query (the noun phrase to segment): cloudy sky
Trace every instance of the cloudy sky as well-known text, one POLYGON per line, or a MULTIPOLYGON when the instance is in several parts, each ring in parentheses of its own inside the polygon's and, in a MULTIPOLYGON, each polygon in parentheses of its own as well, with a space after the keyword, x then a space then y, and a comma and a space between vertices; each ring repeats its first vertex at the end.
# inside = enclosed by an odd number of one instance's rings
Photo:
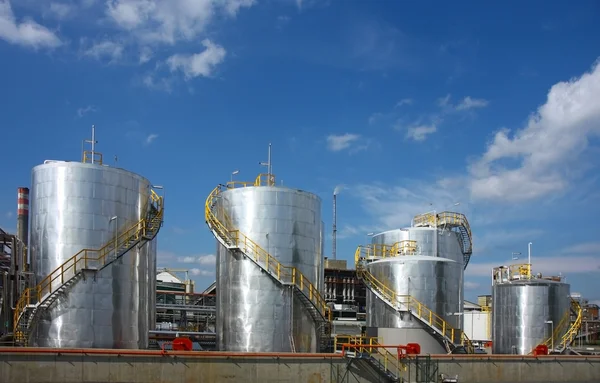
POLYGON ((216 184, 229 180, 232 171, 241 170, 238 178, 253 179, 261 170, 256 163, 266 160, 267 142, 273 142, 273 171, 284 184, 312 191, 323 199, 323 218, 330 233, 332 190, 342 185, 338 201, 338 257, 351 260, 356 246, 367 241, 366 233, 408 225, 413 214, 460 204, 456 209, 468 215, 474 235, 474 255, 465 275, 468 299, 489 292, 490 267, 510 262, 512 252, 527 253, 527 243, 531 241, 535 271, 566 276, 573 290, 600 301, 600 257, 599 216, 600 50, 600 5, 596 2, 507 1, 485 6, 476 1, 440 2, 277 0, 10 0, 0 0, 0 123, 3 147, 0 155, 7 167, 0 185, 0 226, 10 231, 15 227, 16 187, 30 184, 30 169, 46 159, 79 160, 82 139, 88 138, 90 125, 96 124, 99 147, 107 159, 165 186, 167 197, 166 222, 159 239, 159 265, 190 269, 200 291, 214 279, 215 243, 203 220, 204 199, 216 184))

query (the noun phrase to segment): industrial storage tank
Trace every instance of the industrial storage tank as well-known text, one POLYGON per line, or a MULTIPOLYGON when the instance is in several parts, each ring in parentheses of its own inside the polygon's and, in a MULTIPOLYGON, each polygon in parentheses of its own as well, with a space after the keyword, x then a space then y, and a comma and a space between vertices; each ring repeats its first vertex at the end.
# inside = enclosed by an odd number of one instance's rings
MULTIPOLYGON (((413 243, 403 255, 378 254, 376 250, 374 256, 366 264, 366 270, 377 280, 384 284, 399 296, 410 297, 415 299, 442 319, 451 327, 458 330, 462 329, 464 255, 460 236, 456 231, 439 229, 428 227, 410 227, 376 234, 372 238, 372 245, 375 250, 385 245, 391 246, 398 243, 413 243), (437 239, 434 233, 438 230, 437 239)), ((377 334, 387 344, 419 343, 423 353, 445 353, 448 349, 439 337, 433 336, 432 329, 421 320, 405 311, 395 310, 378 296, 372 288, 367 287, 367 328, 376 328, 377 334)), ((458 342, 461 336, 457 332, 455 338, 458 342)))
MULTIPOLYGON (((47 161, 32 169, 30 232, 30 255, 35 276, 38 283, 83 249, 99 249, 114 239, 116 234, 125 231, 147 216, 152 187, 148 179, 127 170, 107 166, 97 162, 92 163, 57 161, 47 161)), ((39 308, 29 336, 29 344, 33 346, 68 348, 102 348, 135 349, 148 347, 148 333, 155 321, 156 277, 156 239, 140 242, 122 256, 98 271, 86 274, 66 289, 45 309, 39 308)), ((60 288, 61 280, 54 280, 50 291, 60 288)), ((74 275, 72 269, 64 274, 65 281, 74 275)))
MULTIPOLYGON (((225 247, 217 239, 217 266, 216 270, 217 298, 217 349, 224 351, 265 352, 316 352, 319 348, 319 325, 310 315, 306 307, 294 293, 293 286, 282 284, 247 257, 225 247)), ((274 257, 283 266, 296 268, 318 291, 322 291, 324 270, 323 259, 323 224, 321 220, 321 199, 314 194, 301 190, 275 185, 274 175, 267 175, 266 182, 260 182, 260 175, 255 183, 230 183, 215 202, 229 228, 234 228, 274 257)))
POLYGON ((529 354, 540 344, 548 340, 548 349, 558 348, 561 339, 570 326, 570 310, 571 306, 570 291, 570 285, 561 281, 559 277, 545 279, 532 275, 529 264, 498 267, 493 270, 492 303, 492 353, 497 354, 514 354, 525 355, 529 354))

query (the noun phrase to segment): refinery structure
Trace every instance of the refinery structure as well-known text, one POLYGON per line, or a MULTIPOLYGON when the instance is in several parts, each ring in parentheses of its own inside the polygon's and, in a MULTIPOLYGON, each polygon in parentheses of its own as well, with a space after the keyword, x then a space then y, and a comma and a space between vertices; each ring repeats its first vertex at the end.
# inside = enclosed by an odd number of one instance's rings
POLYGON ((369 243, 355 249, 353 269, 336 256, 337 190, 333 194, 334 207, 332 256, 327 258, 324 247, 326 230, 322 217, 322 199, 310 192, 277 184, 272 169, 270 144, 267 171, 249 182, 232 181, 220 184, 208 192, 204 208, 205 221, 216 242, 216 281, 199 293, 184 269, 156 270, 157 237, 163 224, 165 202, 161 188, 135 172, 105 165, 96 149, 95 132, 92 128, 91 150, 84 152, 81 161, 48 160, 32 169, 31 186, 18 188, 17 233, 0 232, 2 346, 27 348, 140 350, 157 348, 162 350, 246 353, 342 354, 346 358, 361 358, 379 377, 398 382, 406 368, 403 357, 423 355, 456 354, 484 355, 507 354, 517 355, 580 354, 577 341, 594 339, 600 331, 598 309, 572 293, 563 278, 535 274, 531 263, 499 266, 491 271, 492 294, 473 304, 464 300, 464 275, 476 249, 467 216, 455 211, 432 211, 414 216, 410 226, 371 234, 369 243))

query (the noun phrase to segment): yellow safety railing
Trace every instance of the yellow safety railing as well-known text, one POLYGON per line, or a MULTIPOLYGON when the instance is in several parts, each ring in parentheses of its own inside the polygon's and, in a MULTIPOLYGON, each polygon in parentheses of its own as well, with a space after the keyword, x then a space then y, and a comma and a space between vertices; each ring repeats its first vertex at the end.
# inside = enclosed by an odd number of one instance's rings
POLYGON ((254 182, 238 181, 233 181, 227 182, 226 187, 231 189, 232 188, 246 187, 265 186, 275 186, 275 174, 261 173, 256 178, 254 182))
POLYGON ((351 344, 360 345, 369 344, 371 341, 371 339, 375 339, 376 341, 380 343, 381 339, 377 337, 372 337, 361 335, 353 335, 339 334, 334 337, 334 350, 341 353, 343 344, 351 344))
MULTIPOLYGON (((221 238, 239 249, 283 284, 291 284, 297 288, 308 297, 308 298, 326 320, 331 320, 331 313, 325 301, 320 294, 318 288, 304 275, 297 268, 283 265, 259 245, 238 230, 232 228, 230 219, 222 207, 217 208, 216 198, 221 194, 222 186, 217 186, 210 194, 206 200, 205 209, 205 215, 207 223, 221 238), (228 222, 227 227, 222 221, 228 222), (221 220, 216 216, 220 214, 221 220)), ((264 175, 259 175, 254 185, 260 186, 264 175)), ((274 184, 273 175, 270 175, 274 184)))
POLYGON ((100 165, 104 164, 103 163, 103 158, 102 154, 98 152, 84 151, 83 153, 82 162, 85 163, 92 163, 100 165))
POLYGON ((160 225, 164 212, 164 204, 163 197, 158 195, 154 190, 151 190, 150 196, 151 206, 156 210, 150 219, 144 218, 139 221, 117 236, 116 240, 113 238, 100 249, 83 249, 71 257, 47 276, 34 287, 26 289, 18 300, 14 312, 14 325, 15 335, 23 335, 18 329, 19 320, 26 307, 33 304, 41 302, 48 295, 55 291, 72 278, 79 272, 90 267, 101 267, 113 261, 113 259, 107 260, 108 255, 115 252, 120 246, 128 242, 133 244, 142 239, 146 234, 149 227, 157 228, 155 225, 160 225))
POLYGON ((391 245, 381 244, 371 244, 364 246, 359 246, 360 251, 355 252, 355 265, 360 259, 387 258, 408 255, 416 255, 417 249, 417 242, 414 240, 402 240, 391 245))
MULTIPOLYGON (((559 349, 563 350, 570 345, 577 335, 581 327, 583 318, 583 310, 580 304, 576 300, 571 299, 571 307, 576 313, 576 319, 571 325, 568 330, 563 336, 560 341, 559 345, 559 349)), ((569 321, 570 319, 570 312, 569 314, 569 321)))
POLYGON ((393 348, 398 346, 392 346, 382 345, 378 337, 350 336, 341 335, 343 336, 337 336, 335 340, 335 350, 341 352, 344 356, 348 353, 361 354, 366 354, 370 356, 379 363, 383 370, 390 372, 399 378, 401 371, 406 371, 407 367, 399 358, 398 356, 391 353, 387 348, 393 348))
POLYGON ((493 282, 501 282, 517 280, 530 279, 534 278, 532 271, 531 264, 523 263, 521 264, 514 264, 507 266, 495 267, 492 272, 493 278, 493 282))
MULTIPOLYGON (((428 326, 437 330, 448 340, 453 344, 462 344, 466 348, 468 353, 473 353, 474 349, 473 344, 463 331, 452 327, 449 323, 422 303, 410 295, 400 295, 372 275, 364 266, 362 262, 356 264, 358 276, 364 280, 367 285, 377 290, 389 304, 396 310, 401 309, 409 311, 428 325, 428 326)), ((360 247, 356 251, 360 251, 360 247)))
MULTIPOLYGON (((551 351, 553 346, 558 346, 559 342, 554 341, 560 338, 562 333, 565 332, 566 327, 570 324, 570 310, 567 310, 561 319, 559 323, 553 326, 553 330, 551 335, 539 344, 545 344, 551 351)), ((530 353, 533 353, 533 349, 530 353)))
POLYGON ((418 215, 413 218, 413 222, 414 226, 444 227, 445 226, 460 228, 464 233, 466 238, 464 238, 465 242, 465 248, 462 250, 467 254, 472 254, 472 234, 468 220, 464 214, 453 212, 445 211, 435 214, 432 212, 418 215))

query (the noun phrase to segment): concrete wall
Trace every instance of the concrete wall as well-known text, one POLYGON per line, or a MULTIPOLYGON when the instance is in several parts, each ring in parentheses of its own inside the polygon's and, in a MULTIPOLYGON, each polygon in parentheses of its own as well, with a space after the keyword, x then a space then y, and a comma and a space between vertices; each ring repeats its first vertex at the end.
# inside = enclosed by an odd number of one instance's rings
MULTIPOLYGON (((339 355, 327 354, 291 357, 261 356, 247 356, 231 353, 221 356, 208 356, 208 353, 193 353, 193 355, 163 356, 156 352, 141 351, 121 354, 101 354, 102 350, 82 350, 78 353, 67 354, 43 353, 12 352, 6 348, 0 350, 0 383, 167 383, 187 383, 242 382, 246 383, 293 382, 319 383, 344 381, 344 376, 352 376, 352 382, 363 383, 375 381, 372 374, 363 374, 362 370, 346 374, 346 360, 339 355)), ((72 350, 60 350, 67 353, 72 350)))
MULTIPOLYGON (((340 355, 322 354, 289 354, 285 355, 224 353, 184 353, 163 355, 150 351, 131 351, 118 354, 110 350, 59 350, 38 350, 2 348, 0 352, 0 383, 191 383, 220 382, 268 383, 273 382, 340 383, 344 382, 363 383, 384 381, 380 375, 363 360, 354 360, 350 363, 340 355)), ((562 382, 583 383, 600 382, 600 357, 582 357, 578 356, 558 357, 551 356, 543 357, 499 356, 437 355, 428 360, 425 356, 409 359, 402 377, 411 382, 426 382, 426 369, 436 383, 440 373, 452 377, 458 375, 459 383, 555 383, 562 382)))
MULTIPOLYGON (((458 376, 459 383, 509 383, 520 382, 537 383, 547 383, 570 382, 575 383, 600 382, 600 357, 594 356, 549 356, 539 357, 507 356, 488 356, 446 355, 444 356, 432 356, 429 368, 430 373, 437 370, 437 378, 441 373, 448 377, 458 376)), ((423 382, 424 373, 427 368, 427 358, 423 356, 418 359, 411 359, 403 377, 412 382, 423 382)))

